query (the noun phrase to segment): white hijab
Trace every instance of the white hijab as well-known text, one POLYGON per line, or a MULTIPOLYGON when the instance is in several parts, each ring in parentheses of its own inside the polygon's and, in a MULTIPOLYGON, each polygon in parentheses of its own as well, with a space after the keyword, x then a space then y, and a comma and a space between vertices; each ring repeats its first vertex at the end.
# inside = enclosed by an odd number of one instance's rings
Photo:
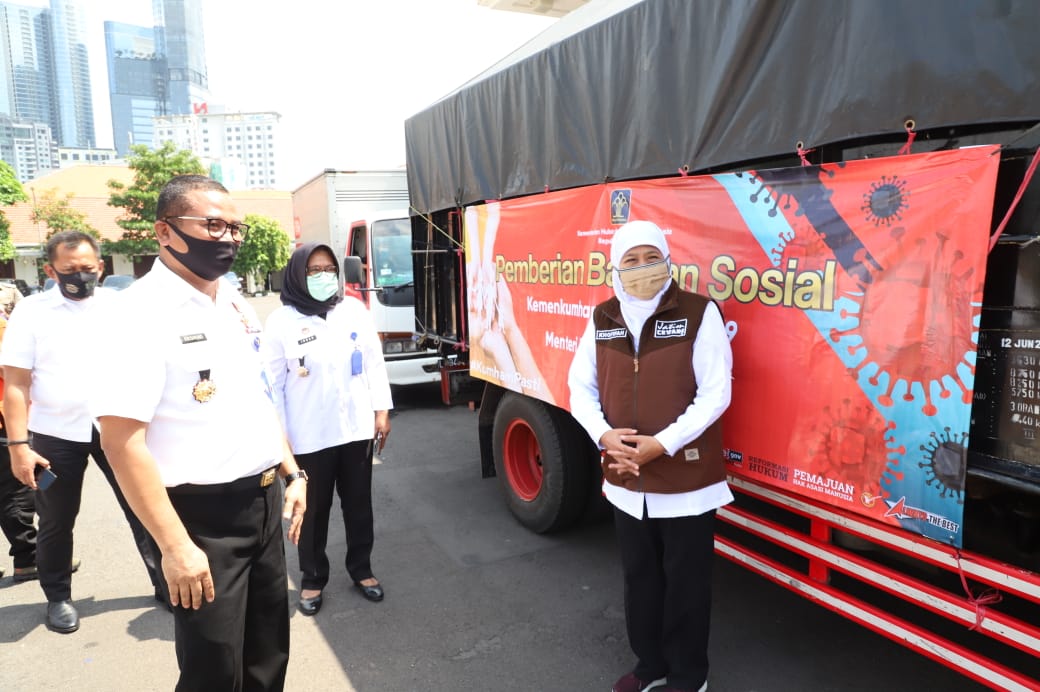
POLYGON ((670 253, 664 233, 655 223, 648 221, 632 221, 618 228, 613 237, 611 247, 611 261, 613 268, 613 289, 620 302, 621 313, 632 336, 635 349, 639 348, 639 338, 645 322, 656 309, 661 297, 671 285, 671 281, 667 282, 655 296, 646 300, 641 300, 632 296, 624 291, 617 268, 626 252, 637 246, 648 245, 655 247, 667 258, 670 253))

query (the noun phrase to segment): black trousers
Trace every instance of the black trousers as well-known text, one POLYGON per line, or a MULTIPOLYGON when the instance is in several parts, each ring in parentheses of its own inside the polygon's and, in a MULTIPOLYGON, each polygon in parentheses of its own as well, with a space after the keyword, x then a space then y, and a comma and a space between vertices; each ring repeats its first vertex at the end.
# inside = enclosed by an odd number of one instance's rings
MULTIPOLYGON (((34 523, 35 505, 32 488, 27 487, 12 475, 9 449, 4 445, 0 449, 0 528, 10 544, 10 553, 15 568, 33 567, 36 563, 36 547, 37 531, 34 523)), ((0 426, 0 436, 6 437, 6 430, 0 426)))
POLYGON ((33 449, 51 463, 51 468, 58 477, 47 490, 35 492, 36 510, 39 516, 39 531, 37 539, 37 562, 40 584, 49 602, 71 599, 71 563, 73 555, 73 531, 80 507, 84 475, 87 467, 88 457, 92 458, 110 485, 129 525, 153 587, 159 585, 158 562, 152 550, 148 533, 127 504, 100 444, 99 434, 95 429, 90 443, 75 442, 30 431, 33 449))
POLYGON ((280 481, 265 488, 255 487, 239 491, 181 494, 176 487, 169 489, 170 500, 193 541, 207 556, 215 588, 215 599, 196 610, 174 607, 175 643, 180 675, 176 688, 177 692, 242 692, 283 690, 289 655, 289 617, 286 566, 281 531, 281 504, 280 481))
POLYGON ((712 567, 714 556, 714 510, 699 516, 656 519, 647 518, 644 506, 644 517, 641 521, 615 508, 615 522, 624 572, 624 596, 627 631, 630 645, 638 660, 634 673, 643 681, 667 677, 669 686, 696 690, 706 681, 708 672, 708 645, 710 622, 712 567))
POLYGON ((298 549, 299 566, 302 572, 301 589, 323 589, 329 580, 330 566, 326 551, 329 523, 334 490, 339 496, 345 528, 347 547, 345 567, 352 580, 356 583, 373 576, 370 561, 374 540, 372 497, 372 441, 362 440, 324 449, 312 453, 295 455, 296 463, 307 472, 309 479, 307 490, 307 510, 302 526, 298 549))

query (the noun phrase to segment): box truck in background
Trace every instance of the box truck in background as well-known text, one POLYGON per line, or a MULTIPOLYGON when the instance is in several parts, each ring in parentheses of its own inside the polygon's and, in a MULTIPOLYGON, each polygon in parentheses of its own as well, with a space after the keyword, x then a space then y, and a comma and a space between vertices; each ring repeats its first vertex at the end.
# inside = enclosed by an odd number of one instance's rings
POLYGON ((343 267, 360 265, 360 276, 345 277, 347 294, 352 293, 368 305, 382 341, 390 382, 396 385, 439 382, 441 378, 435 367, 437 358, 434 352, 418 349, 414 337, 414 284, 410 246, 410 224, 407 211, 408 199, 406 172, 402 170, 347 171, 327 169, 292 192, 296 247, 309 241, 329 244, 343 267), (358 259, 354 262, 347 262, 348 255, 358 259), (426 364, 432 372, 423 369, 426 364))

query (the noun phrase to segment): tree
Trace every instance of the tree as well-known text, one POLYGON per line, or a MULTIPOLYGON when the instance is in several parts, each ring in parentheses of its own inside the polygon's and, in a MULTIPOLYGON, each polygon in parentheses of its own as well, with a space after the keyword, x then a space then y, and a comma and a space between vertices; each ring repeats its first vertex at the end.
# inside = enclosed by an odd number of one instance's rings
POLYGON ((153 235, 158 196, 163 186, 175 176, 190 174, 206 175, 206 171, 196 156, 189 151, 176 149, 173 143, 168 141, 155 151, 143 145, 131 146, 132 154, 127 157, 128 166, 134 171, 134 182, 128 186, 114 180, 108 181, 108 187, 112 191, 108 205, 125 209, 124 218, 116 221, 124 230, 120 239, 107 244, 108 251, 128 256, 158 254, 158 244, 153 235))
POLYGON ((53 189, 44 192, 34 203, 31 217, 34 222, 43 222, 48 228, 47 239, 61 231, 81 231, 101 241, 100 232, 88 223, 85 213, 76 209, 71 206, 72 194, 68 194, 63 198, 58 197, 57 190, 53 189))
MULTIPOLYGON (((9 164, 0 159, 0 206, 9 206, 18 202, 27 201, 28 198, 14 171, 9 164)), ((7 260, 12 259, 16 256, 15 248, 9 233, 10 225, 5 215, 0 209, 0 260, 7 260)))
POLYGON ((291 254, 292 242, 287 234, 276 220, 269 217, 250 214, 245 217, 244 222, 250 226, 236 257, 232 270, 243 276, 251 274, 262 277, 285 266, 291 254))

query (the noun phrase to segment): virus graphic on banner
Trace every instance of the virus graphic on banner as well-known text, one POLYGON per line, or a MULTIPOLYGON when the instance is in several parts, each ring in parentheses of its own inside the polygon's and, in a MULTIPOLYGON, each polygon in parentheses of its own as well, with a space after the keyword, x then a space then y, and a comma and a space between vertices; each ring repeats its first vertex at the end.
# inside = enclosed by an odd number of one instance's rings
POLYGON ((883 497, 880 479, 890 463, 889 455, 901 455, 904 450, 894 445, 894 437, 888 433, 895 429, 895 424, 884 420, 878 412, 865 403, 854 403, 847 398, 835 405, 829 404, 823 406, 820 417, 802 417, 808 427, 803 431, 796 431, 792 436, 792 449, 804 451, 808 459, 806 469, 813 474, 826 478, 841 478, 855 485, 856 492, 874 497, 883 497))
MULTIPOLYGON (((797 420, 786 462, 795 464, 794 479, 799 479, 799 465, 823 492, 841 486, 841 501, 854 490, 856 502, 869 513, 939 539, 958 544, 964 491, 965 459, 979 331, 985 248, 973 235, 964 234, 961 213, 972 215, 970 223, 985 226, 991 214, 991 198, 980 204, 973 199, 971 180, 934 168, 944 153, 714 176, 727 192, 770 264, 781 268, 794 261, 805 270, 818 271, 830 260, 841 266, 835 279, 833 309, 803 312, 865 399, 826 397, 843 391, 830 377, 807 384, 821 393, 817 415, 797 420), (894 502, 914 511, 888 511, 894 502)), ((977 170, 995 181, 995 167, 980 165, 977 170)), ((802 377, 812 377, 815 350, 802 377)))
POLYGON ((861 209, 864 213, 867 221, 877 226, 885 225, 890 227, 894 221, 901 221, 903 212, 907 209, 909 195, 905 181, 901 180, 896 176, 882 176, 881 180, 872 184, 870 190, 863 195, 864 200, 861 209))
MULTIPOLYGON (((892 407, 894 390, 901 389, 903 401, 911 401, 921 395, 924 400, 921 411, 932 417, 938 411, 932 399, 936 391, 943 400, 951 395, 950 381, 960 390, 961 400, 968 405, 971 401, 971 388, 975 369, 969 357, 974 351, 981 306, 972 302, 972 267, 945 269, 935 258, 945 255, 948 238, 937 232, 930 238, 920 237, 908 245, 904 242, 905 230, 900 227, 892 229, 890 236, 892 242, 906 258, 886 273, 885 281, 873 283, 853 309, 845 308, 840 316, 854 320, 853 327, 831 329, 830 338, 835 344, 851 334, 860 338, 846 349, 860 363, 852 369, 857 378, 869 372, 868 381, 874 387, 881 386, 882 378, 887 382, 877 400, 882 406, 892 407), (886 313, 898 310, 905 304, 921 306, 915 313, 916 324, 890 318, 886 313), (971 320, 951 320, 948 316, 957 314, 966 304, 972 304, 971 320), (962 363, 967 367, 972 381, 961 381, 957 366, 962 363)), ((956 250, 951 256, 958 263, 964 260, 963 254, 956 250)))
POLYGON ((955 497, 962 503, 965 482, 967 442, 968 436, 967 432, 955 433, 947 426, 941 434, 931 433, 931 439, 925 444, 920 445, 919 449, 923 454, 924 461, 918 463, 919 468, 924 469, 927 475, 926 483, 939 489, 941 497, 955 497))

